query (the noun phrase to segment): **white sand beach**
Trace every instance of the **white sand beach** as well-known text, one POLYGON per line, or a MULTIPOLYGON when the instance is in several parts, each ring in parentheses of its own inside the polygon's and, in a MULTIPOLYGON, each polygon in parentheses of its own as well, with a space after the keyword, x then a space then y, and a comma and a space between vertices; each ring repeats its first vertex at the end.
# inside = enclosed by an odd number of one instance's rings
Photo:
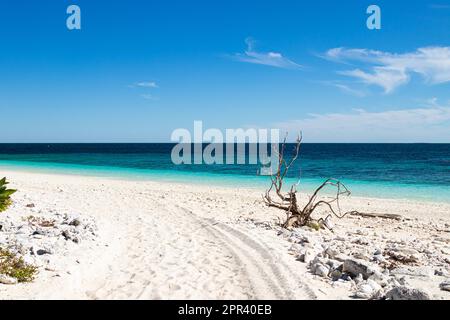
MULTIPOLYGON (((403 286, 424 291, 433 299, 450 299, 450 294, 442 284, 450 279, 450 204, 386 199, 350 198, 342 201, 343 208, 366 212, 393 213, 405 216, 402 221, 349 216, 341 220, 333 219, 334 232, 306 230, 280 232, 276 223, 285 216, 281 211, 266 208, 260 196, 264 191, 246 189, 149 181, 130 181, 108 178, 48 174, 1 170, 0 176, 6 176, 18 193, 13 195, 14 205, 6 212, 0 214, 0 224, 10 221, 25 224, 24 217, 49 217, 66 214, 94 220, 96 227, 91 237, 74 242, 67 239, 47 240, 53 247, 31 258, 40 268, 34 283, 8 285, 0 284, 0 299, 350 299, 359 291, 362 299, 365 291, 403 286), (398 266, 383 274, 379 287, 369 288, 371 283, 361 279, 335 280, 314 271, 308 256, 327 251, 323 258, 335 263, 343 255, 373 264, 376 254, 380 261, 397 257, 398 266), (402 255, 414 257, 414 263, 401 264, 402 255)), ((0 233, 0 243, 18 235, 3 229, 0 233)), ((47 241, 45 235, 34 232, 31 236, 42 242, 47 241)))

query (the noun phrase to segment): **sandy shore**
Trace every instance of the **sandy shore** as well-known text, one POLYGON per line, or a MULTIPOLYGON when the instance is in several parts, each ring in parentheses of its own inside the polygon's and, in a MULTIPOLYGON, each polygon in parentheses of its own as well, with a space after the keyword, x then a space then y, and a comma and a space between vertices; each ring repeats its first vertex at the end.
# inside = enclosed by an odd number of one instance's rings
POLYGON ((329 278, 313 274, 311 264, 299 262, 305 242, 334 246, 345 254, 369 252, 378 245, 384 251, 402 247, 410 247, 418 252, 417 262, 412 268, 428 268, 424 276, 406 272, 396 279, 412 287, 425 289, 433 299, 450 299, 450 293, 438 287, 449 278, 450 270, 450 205, 441 203, 423 203, 401 200, 351 198, 343 202, 343 209, 355 209, 359 211, 400 214, 406 218, 402 221, 348 217, 335 221, 335 232, 305 230, 297 239, 309 236, 308 240, 292 240, 293 234, 280 234, 275 222, 284 217, 282 213, 264 206, 261 200, 261 192, 255 190, 145 181, 129 181, 105 178, 56 175, 2 170, 0 176, 7 176, 13 187, 19 190, 14 196, 14 205, 0 219, 17 219, 60 212, 89 217, 95 220, 98 230, 94 238, 71 244, 69 250, 53 252, 38 258, 54 267, 41 267, 35 282, 28 284, 0 285, 0 299, 271 299, 350 299, 354 293, 357 281, 333 281, 329 278))

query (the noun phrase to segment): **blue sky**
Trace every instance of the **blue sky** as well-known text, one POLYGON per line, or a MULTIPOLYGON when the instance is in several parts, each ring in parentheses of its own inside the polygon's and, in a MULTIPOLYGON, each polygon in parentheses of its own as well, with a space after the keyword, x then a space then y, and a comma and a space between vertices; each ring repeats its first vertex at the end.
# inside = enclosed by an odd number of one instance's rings
POLYGON ((166 142, 175 128, 193 128, 193 120, 203 120, 205 128, 276 127, 291 131, 302 130, 307 142, 450 142, 450 0, 421 1, 373 1, 358 0, 336 1, 172 1, 104 0, 41 1, 5 0, 0 3, 0 108, 2 120, 1 142, 166 142), (71 3, 81 7, 82 30, 69 31, 66 27, 66 9, 71 3), (382 11, 382 30, 368 30, 366 8, 372 4, 378 4, 382 11))

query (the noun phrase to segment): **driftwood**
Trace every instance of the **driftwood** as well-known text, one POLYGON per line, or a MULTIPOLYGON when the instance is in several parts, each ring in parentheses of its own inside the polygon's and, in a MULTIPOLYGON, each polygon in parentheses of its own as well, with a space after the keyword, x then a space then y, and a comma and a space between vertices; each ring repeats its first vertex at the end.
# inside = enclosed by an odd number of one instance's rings
POLYGON ((353 212, 352 215, 356 216, 360 216, 366 218, 375 218, 390 219, 400 221, 404 219, 404 217, 400 215, 394 214, 389 214, 371 213, 353 212))
POLYGON ((278 162, 277 171, 271 175, 271 185, 263 197, 264 201, 267 206, 276 208, 285 211, 287 216, 286 220, 283 225, 286 228, 298 227, 312 224, 314 221, 312 215, 317 208, 321 207, 325 207, 331 212, 326 219, 319 219, 315 225, 324 226, 330 229, 329 223, 329 219, 334 216, 340 219, 348 215, 359 216, 366 218, 378 218, 395 220, 400 221, 404 219, 401 215, 380 213, 366 213, 355 211, 342 212, 339 203, 341 196, 351 196, 350 191, 338 179, 329 179, 324 182, 317 188, 304 206, 299 205, 297 197, 297 191, 296 187, 299 185, 300 181, 295 185, 291 186, 289 192, 283 192, 284 180, 292 166, 299 157, 302 139, 301 134, 297 139, 290 161, 286 160, 286 136, 281 146, 280 152, 278 154, 278 162), (336 190, 334 196, 326 200, 319 199, 320 193, 327 187, 332 187, 336 190), (276 197, 276 200, 273 199, 273 193, 276 197))
POLYGON ((325 220, 321 219, 317 221, 319 225, 328 227, 326 222, 332 215, 340 219, 350 214, 360 214, 357 211, 341 212, 339 202, 341 196, 348 196, 352 193, 339 180, 335 179, 328 179, 319 186, 309 198, 308 202, 303 207, 298 203, 296 186, 297 187, 300 181, 295 185, 291 186, 288 192, 283 191, 284 180, 292 166, 298 158, 300 150, 302 139, 301 135, 298 137, 290 160, 286 160, 286 136, 281 146, 278 156, 278 162, 277 171, 271 175, 271 185, 263 197, 264 201, 267 206, 279 209, 285 211, 287 216, 285 221, 283 227, 288 228, 305 226, 314 222, 312 215, 317 208, 322 207, 326 207, 331 213, 325 220), (327 187, 331 187, 335 189, 335 193, 333 197, 325 199, 320 197, 320 193, 327 187))

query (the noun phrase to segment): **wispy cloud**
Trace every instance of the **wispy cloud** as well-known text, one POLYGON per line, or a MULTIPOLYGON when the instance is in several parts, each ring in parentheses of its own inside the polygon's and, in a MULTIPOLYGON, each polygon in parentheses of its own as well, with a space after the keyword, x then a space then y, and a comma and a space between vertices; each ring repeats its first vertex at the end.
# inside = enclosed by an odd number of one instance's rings
POLYGON ((367 92, 366 92, 362 90, 355 89, 344 83, 336 81, 320 81, 321 84, 334 87, 347 94, 349 94, 358 97, 363 97, 367 96, 367 92))
MULTIPOLYGON (((152 81, 144 81, 142 82, 138 82, 128 86, 129 87, 135 89, 133 88, 138 88, 142 89, 141 92, 144 89, 146 89, 146 91, 150 91, 148 90, 151 89, 159 88, 158 84, 156 82, 152 81)), ((159 100, 155 96, 147 92, 147 93, 140 94, 140 97, 147 100, 159 100)))
POLYGON ((302 67, 302 66, 291 60, 285 57, 281 53, 275 52, 259 52, 255 50, 255 41, 251 38, 247 38, 245 41, 247 45, 247 50, 243 53, 236 53, 231 57, 237 61, 249 63, 269 66, 286 69, 298 69, 302 67))
POLYGON ((450 82, 450 47, 424 47, 408 53, 400 54, 364 49, 357 49, 335 48, 328 51, 324 57, 334 61, 347 63, 350 62, 366 64, 366 71, 359 68, 338 72, 339 74, 351 77, 357 79, 365 84, 378 86, 384 89, 385 93, 390 93, 400 86, 409 82, 413 73, 421 75, 428 84, 438 84, 450 82))
POLYGON ((152 81, 148 82, 138 82, 134 84, 128 86, 134 88, 136 87, 147 88, 157 88, 159 87, 157 83, 152 81))
POLYGON ((335 83, 332 85, 339 89, 343 92, 359 97, 365 97, 366 95, 366 93, 360 90, 354 89, 347 85, 339 83, 335 83))
POLYGON ((140 96, 145 99, 148 100, 157 100, 159 99, 155 97, 151 94, 141 94, 140 96))
POLYGON ((450 105, 444 106, 439 105, 436 99, 431 99, 427 105, 419 108, 374 112, 370 112, 363 109, 355 109, 347 113, 339 113, 311 114, 304 119, 288 121, 274 124, 274 127, 290 132, 294 132, 303 131, 306 139, 311 141, 320 142, 450 142, 450 105))
POLYGON ((430 8, 439 10, 442 9, 450 9, 450 5, 446 4, 432 4, 431 3, 430 8))

